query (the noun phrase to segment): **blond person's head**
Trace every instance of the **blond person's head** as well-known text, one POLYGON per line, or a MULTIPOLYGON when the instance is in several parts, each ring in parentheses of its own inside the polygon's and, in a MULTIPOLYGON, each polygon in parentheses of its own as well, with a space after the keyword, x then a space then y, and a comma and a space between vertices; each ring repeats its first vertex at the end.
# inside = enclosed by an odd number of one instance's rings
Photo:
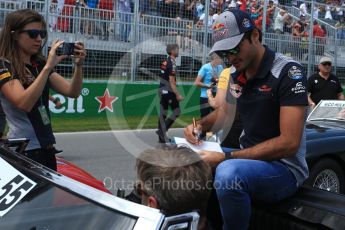
POLYGON ((171 215, 188 212, 195 210, 205 211, 207 202, 212 188, 212 176, 210 167, 204 162, 197 153, 186 147, 168 146, 146 150, 140 156, 137 161, 137 172, 140 183, 140 188, 142 199, 142 203, 151 207, 160 209, 165 215, 171 215))

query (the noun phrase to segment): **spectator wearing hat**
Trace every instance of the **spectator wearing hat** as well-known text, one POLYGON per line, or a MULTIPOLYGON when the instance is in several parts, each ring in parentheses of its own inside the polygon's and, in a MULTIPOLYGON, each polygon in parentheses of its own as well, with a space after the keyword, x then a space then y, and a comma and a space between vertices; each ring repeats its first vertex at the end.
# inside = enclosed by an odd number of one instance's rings
POLYGON ((184 131, 187 140, 193 144, 198 144, 199 140, 194 133, 212 131, 216 132, 230 126, 235 113, 231 114, 236 108, 240 115, 243 126, 243 132, 240 138, 241 150, 230 150, 225 153, 210 151, 200 151, 203 160, 216 169, 215 174, 216 193, 219 203, 223 221, 223 229, 249 229, 252 203, 256 201, 271 203, 278 202, 294 194, 303 183, 308 176, 308 169, 305 158, 306 149, 305 124, 306 107, 308 103, 307 96, 307 79, 303 73, 302 66, 291 58, 275 52, 262 44, 262 32, 256 28, 248 13, 238 10, 233 10, 222 13, 214 24, 220 27, 212 31, 214 43, 210 53, 215 52, 221 57, 227 58, 228 62, 232 64, 236 70, 230 77, 233 81, 229 83, 227 97, 225 103, 207 116, 193 124, 187 126, 184 131))
POLYGON ((328 57, 321 57, 318 67, 320 72, 314 74, 308 78, 308 102, 310 107, 313 108, 322 100, 344 100, 343 89, 339 80, 335 75, 331 73, 332 67, 332 59, 328 57))

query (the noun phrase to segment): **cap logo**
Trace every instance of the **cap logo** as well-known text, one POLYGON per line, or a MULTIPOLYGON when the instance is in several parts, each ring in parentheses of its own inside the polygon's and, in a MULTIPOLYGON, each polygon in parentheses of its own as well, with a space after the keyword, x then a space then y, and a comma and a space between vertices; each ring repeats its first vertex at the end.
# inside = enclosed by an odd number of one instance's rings
POLYGON ((229 30, 227 29, 222 29, 224 30, 219 30, 213 33, 213 37, 214 41, 218 41, 229 37, 229 30))
POLYGON ((215 30, 219 30, 225 27, 226 26, 222 23, 215 23, 217 24, 213 25, 212 29, 215 30))
POLYGON ((242 26, 245 28, 250 28, 251 27, 251 23, 246 17, 242 22, 242 26))

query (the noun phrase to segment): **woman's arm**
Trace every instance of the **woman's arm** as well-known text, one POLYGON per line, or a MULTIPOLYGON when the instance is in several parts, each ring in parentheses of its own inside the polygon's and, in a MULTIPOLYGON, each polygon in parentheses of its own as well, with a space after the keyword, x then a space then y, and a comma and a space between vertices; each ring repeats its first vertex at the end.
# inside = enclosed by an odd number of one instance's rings
POLYGON ((82 72, 82 66, 85 60, 86 55, 86 51, 84 47, 83 43, 79 42, 75 44, 75 55, 74 53, 75 66, 73 76, 71 81, 66 80, 62 76, 57 73, 52 73, 49 79, 51 84, 51 87, 57 92, 63 95, 68 97, 77 98, 80 94, 80 92, 82 88, 83 77, 82 72))
POLYGON ((62 60, 67 56, 58 56, 55 54, 56 50, 63 42, 58 40, 53 43, 46 63, 42 70, 36 78, 34 82, 33 82, 26 90, 18 79, 14 79, 7 82, 1 87, 1 91, 8 101, 9 101, 18 108, 26 112, 30 112, 37 101, 41 96, 49 75, 53 68, 62 60))

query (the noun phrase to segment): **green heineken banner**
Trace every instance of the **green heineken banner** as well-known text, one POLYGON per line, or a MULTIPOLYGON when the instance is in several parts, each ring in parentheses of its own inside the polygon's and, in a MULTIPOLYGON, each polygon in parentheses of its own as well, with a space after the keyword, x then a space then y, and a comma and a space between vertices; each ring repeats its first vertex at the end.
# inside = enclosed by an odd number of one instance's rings
MULTIPOLYGON (((159 110, 159 100, 157 92, 158 84, 143 84, 121 83, 98 82, 93 83, 84 83, 80 96, 76 99, 72 98, 68 98, 54 92, 51 92, 52 96, 60 100, 62 104, 62 108, 56 108, 52 101, 49 105, 52 117, 88 117, 111 116, 125 117, 128 116, 134 116, 157 115, 159 110)), ((181 110, 182 114, 199 115, 199 100, 200 90, 191 85, 178 86, 181 93, 184 95, 185 99, 181 104, 181 110)))

